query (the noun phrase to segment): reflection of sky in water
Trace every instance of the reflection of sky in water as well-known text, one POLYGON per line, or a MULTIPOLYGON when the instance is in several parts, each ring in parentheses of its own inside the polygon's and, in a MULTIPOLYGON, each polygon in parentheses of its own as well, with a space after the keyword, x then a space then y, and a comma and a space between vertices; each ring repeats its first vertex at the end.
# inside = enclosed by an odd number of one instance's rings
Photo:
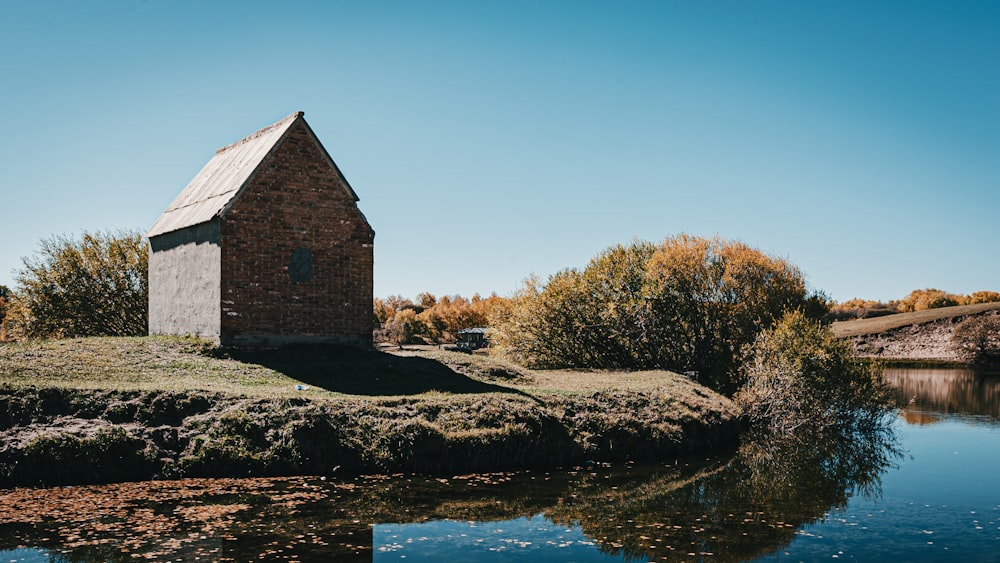
POLYGON ((5 563, 50 563, 51 559, 48 551, 37 549, 16 549, 12 550, 0 550, 0 562, 5 563))
POLYGON ((941 415, 940 422, 930 425, 896 424, 906 452, 897 469, 891 470, 883 476, 881 498, 872 500, 853 498, 845 510, 831 512, 825 522, 802 528, 793 544, 760 561, 785 560, 928 561, 1000 561, 1000 482, 993 471, 1000 465, 1000 429, 994 420, 990 424, 964 416, 941 415))
MULTIPOLYGON (((913 410, 901 417, 896 426, 906 454, 882 479, 882 494, 878 499, 852 498, 845 509, 830 511, 823 521, 800 528, 791 544, 758 561, 807 561, 830 560, 874 561, 1000 561, 1000 480, 996 479, 993 469, 1000 466, 1000 422, 981 407, 993 404, 993 399, 974 393, 976 400, 965 402, 958 413, 926 408, 913 410)), ((375 559, 409 561, 613 561, 622 559, 604 554, 578 530, 555 526, 540 516, 502 522, 476 523, 447 521, 405 525, 387 524, 375 526, 375 559)), ((954 397, 954 387, 945 386, 944 393, 954 397)), ((980 390, 979 379, 974 377, 972 388, 980 390)), ((947 384, 947 378, 934 383, 947 384)))
POLYGON ((468 522, 447 520, 413 524, 376 524, 373 530, 374 561, 403 561, 410 563, 417 561, 447 561, 452 562, 485 560, 500 561, 621 561, 621 557, 614 557, 599 552, 592 540, 583 535, 577 527, 568 528, 554 525, 543 517, 539 516, 496 522, 468 522))

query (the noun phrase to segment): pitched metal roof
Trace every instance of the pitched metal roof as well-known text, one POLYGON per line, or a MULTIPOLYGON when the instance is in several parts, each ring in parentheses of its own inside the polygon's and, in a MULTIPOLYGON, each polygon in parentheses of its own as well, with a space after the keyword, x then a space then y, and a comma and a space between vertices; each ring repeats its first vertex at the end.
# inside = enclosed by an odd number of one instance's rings
MULTIPOLYGON (((297 120, 302 120, 311 135, 316 136, 304 121, 304 112, 296 112, 279 121, 256 132, 234 143, 217 150, 215 155, 176 198, 145 235, 151 237, 207 222, 222 214, 233 199, 297 120)), ((316 140, 326 158, 342 178, 339 170, 320 143, 316 140)), ((344 179, 344 185, 350 194, 357 201, 357 196, 344 179)))

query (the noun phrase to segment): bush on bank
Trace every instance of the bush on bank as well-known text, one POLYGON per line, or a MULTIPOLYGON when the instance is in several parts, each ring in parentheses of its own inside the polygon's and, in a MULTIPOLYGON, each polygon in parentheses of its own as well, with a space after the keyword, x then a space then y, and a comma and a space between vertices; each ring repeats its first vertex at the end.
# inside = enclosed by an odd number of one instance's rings
POLYGON ((883 379, 881 367, 856 357, 850 341, 835 338, 830 329, 797 311, 784 316, 773 329, 762 332, 748 352, 742 368, 746 384, 734 398, 752 426, 783 436, 801 438, 821 433, 848 435, 852 433, 874 431, 880 428, 893 407, 891 394, 883 379))

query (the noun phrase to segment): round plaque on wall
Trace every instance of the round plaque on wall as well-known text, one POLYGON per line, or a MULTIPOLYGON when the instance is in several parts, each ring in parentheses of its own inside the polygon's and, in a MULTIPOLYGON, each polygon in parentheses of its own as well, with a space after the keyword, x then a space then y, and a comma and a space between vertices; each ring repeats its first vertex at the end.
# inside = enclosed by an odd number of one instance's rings
POLYGON ((291 255, 288 267, 288 274, 291 279, 296 282, 306 282, 311 279, 313 267, 313 257, 311 251, 307 248, 301 247, 297 247, 291 255))

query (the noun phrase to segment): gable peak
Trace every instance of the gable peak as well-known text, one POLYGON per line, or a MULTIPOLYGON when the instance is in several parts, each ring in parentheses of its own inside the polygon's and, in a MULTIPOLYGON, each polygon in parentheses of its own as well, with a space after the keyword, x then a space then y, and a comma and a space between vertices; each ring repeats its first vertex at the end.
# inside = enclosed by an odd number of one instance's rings
POLYGON ((279 128, 287 128, 290 124, 296 120, 304 117, 304 111, 298 111, 245 137, 235 142, 220 148, 216 150, 215 154, 218 155, 234 148, 253 141, 279 128))

